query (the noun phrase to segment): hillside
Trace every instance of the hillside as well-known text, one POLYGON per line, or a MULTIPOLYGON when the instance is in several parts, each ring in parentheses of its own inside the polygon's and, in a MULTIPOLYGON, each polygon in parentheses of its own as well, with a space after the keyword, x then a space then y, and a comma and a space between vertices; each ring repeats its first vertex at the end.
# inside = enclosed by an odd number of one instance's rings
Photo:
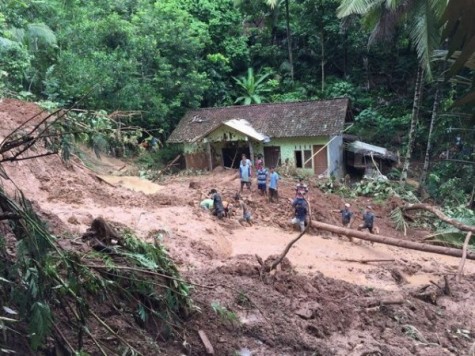
MULTIPOLYGON (((270 204, 255 192, 243 194, 253 213, 255 224, 251 227, 243 227, 237 221, 238 215, 219 221, 199 208, 199 202, 212 187, 218 189, 226 200, 231 201, 239 185, 237 172, 219 169, 204 175, 177 175, 164 178, 160 183, 151 183, 126 174, 135 170, 131 164, 109 157, 99 160, 85 150, 84 155, 88 168, 76 157, 64 164, 57 155, 4 164, 5 170, 11 180, 2 181, 6 191, 13 191, 13 182, 21 189, 56 236, 60 245, 81 250, 85 244, 78 239, 90 226, 94 218, 101 216, 113 225, 130 227, 142 240, 153 242, 157 236, 179 268, 181 275, 192 284, 192 297, 199 310, 181 321, 179 334, 165 340, 149 335, 160 347, 164 354, 202 355, 207 352, 197 332, 201 329, 207 334, 216 355, 398 355, 466 355, 475 338, 475 262, 466 261, 464 280, 457 285, 454 277, 460 259, 365 242, 350 243, 347 239, 312 229, 293 247, 287 257, 289 261, 271 275, 260 276, 255 253, 264 259, 281 252, 288 242, 298 234, 288 225, 292 212, 288 199, 293 197, 294 180, 285 177, 280 184, 280 203, 270 204), (396 297, 396 304, 381 305, 380 301, 396 297), (451 294, 442 293, 446 275, 451 294), (374 263, 350 262, 346 260, 386 260, 374 263)), ((356 212, 371 203, 382 235, 420 240, 424 231, 410 231, 407 238, 395 229, 389 215, 393 205, 360 198, 350 202, 356 212)), ((40 110, 35 105, 4 99, 0 104, 1 137, 40 110)), ((313 219, 339 225, 339 215, 330 210, 340 208, 343 203, 341 197, 324 193, 311 186, 310 197, 313 219)), ((126 338, 137 338, 139 326, 135 324, 123 325, 126 338)), ((89 345, 91 355, 99 352, 89 345)), ((145 355, 148 349, 137 346, 145 355)))

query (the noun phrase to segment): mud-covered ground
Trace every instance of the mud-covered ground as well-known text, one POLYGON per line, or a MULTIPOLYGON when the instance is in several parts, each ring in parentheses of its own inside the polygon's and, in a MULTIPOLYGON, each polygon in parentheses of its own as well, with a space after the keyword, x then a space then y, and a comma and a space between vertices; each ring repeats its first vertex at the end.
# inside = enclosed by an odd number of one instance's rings
MULTIPOLYGON (((75 157, 65 165, 57 155, 3 165, 11 179, 35 204, 54 233, 64 239, 71 239, 83 233, 95 217, 103 216, 106 220, 128 226, 144 239, 160 237, 179 267, 184 277, 194 284, 193 297, 198 309, 183 325, 183 333, 163 345, 164 354, 207 354, 197 330, 205 331, 217 355, 468 355, 475 338, 475 262, 466 261, 465 276, 459 285, 454 281, 459 259, 365 242, 350 243, 347 239, 321 231, 310 230, 288 253, 289 263, 271 275, 260 275, 256 254, 264 259, 281 252, 288 242, 298 234, 289 224, 292 213, 289 200, 293 195, 294 180, 284 176, 280 184, 280 203, 270 204, 255 192, 244 192, 244 196, 252 211, 255 222, 252 227, 243 227, 237 222, 239 211, 234 217, 220 221, 199 209, 198 203, 212 187, 218 189, 226 200, 231 201, 239 185, 236 172, 222 169, 203 175, 175 175, 154 184, 131 175, 137 170, 133 165, 108 157, 98 160, 85 151, 86 166, 75 157), (389 261, 364 263, 346 261, 367 259, 389 261), (389 298, 397 304, 380 304, 389 298)), ((410 230, 406 238, 394 228, 388 213, 399 203, 395 200, 380 204, 361 198, 350 202, 358 218, 354 225, 360 224, 361 210, 370 203, 374 208, 380 235, 419 240, 426 232, 410 230)), ((312 219, 339 225, 339 215, 331 210, 341 208, 344 202, 340 196, 323 194, 309 182, 312 219)), ((0 136, 4 137, 9 131, 40 110, 34 105, 5 99, 0 105, 0 136)), ((12 181, 3 181, 6 190, 14 191, 12 181)), ((134 338, 133 329, 126 332, 134 338)))

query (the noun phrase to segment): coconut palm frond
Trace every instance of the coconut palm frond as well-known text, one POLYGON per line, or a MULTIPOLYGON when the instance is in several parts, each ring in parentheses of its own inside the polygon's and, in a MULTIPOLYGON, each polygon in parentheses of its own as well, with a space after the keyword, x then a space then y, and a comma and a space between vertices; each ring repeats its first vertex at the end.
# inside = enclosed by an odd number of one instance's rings
POLYGON ((401 209, 399 207, 395 209, 390 213, 390 216, 397 230, 402 231, 403 231, 405 237, 407 233, 408 224, 404 217, 404 215, 401 209))
POLYGON ((383 5, 387 0, 343 0, 337 10, 337 17, 342 18, 354 14, 365 14, 377 7, 383 5))
MULTIPOLYGON (((438 47, 441 39, 441 32, 439 28, 439 23, 442 11, 439 4, 432 6, 429 1, 421 1, 416 3, 414 12, 418 16, 413 16, 409 23, 411 40, 415 48, 421 63, 424 67, 426 75, 431 79, 431 74, 430 61, 433 50, 438 47)), ((434 2, 441 3, 440 1, 432 1, 434 2)))
POLYGON ((9 38, 18 43, 23 44, 26 42, 25 37, 26 39, 26 34, 25 30, 21 28, 11 27, 6 32, 9 38))
POLYGON ((30 48, 34 50, 38 50, 40 46, 48 47, 53 48, 57 47, 57 39, 55 33, 46 25, 42 23, 34 23, 28 25, 27 30, 28 40, 30 48))
POLYGON ((276 8, 281 2, 283 0, 266 0, 265 3, 272 9, 276 8))
POLYGON ((18 45, 17 43, 9 39, 4 37, 0 37, 0 50, 4 49, 8 49, 10 48, 18 45))

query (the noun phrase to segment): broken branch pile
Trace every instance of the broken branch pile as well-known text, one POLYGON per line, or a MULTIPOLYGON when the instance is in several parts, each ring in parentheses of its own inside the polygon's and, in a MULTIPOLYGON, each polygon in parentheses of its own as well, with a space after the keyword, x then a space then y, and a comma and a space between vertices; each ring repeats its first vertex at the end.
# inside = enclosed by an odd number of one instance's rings
MULTIPOLYGON (((188 315, 193 306, 189 294, 189 285, 181 279, 176 267, 165 251, 158 243, 148 244, 139 240, 129 231, 117 232, 102 219, 96 219, 85 238, 101 241, 102 253, 83 245, 86 252, 80 253, 59 242, 47 230, 22 194, 15 201, 0 190, 0 207, 4 214, 11 214, 17 218, 9 221, 9 226, 4 225, 0 237, 0 279, 4 287, 0 292, 1 303, 11 312, 8 328, 4 329, 5 333, 21 339, 23 345, 29 344, 32 352, 58 350, 62 353, 73 354, 84 352, 106 354, 154 354, 159 352, 158 345, 152 346, 149 341, 150 337, 164 339, 180 329, 180 321, 188 315), (124 329, 134 333, 134 338, 127 337, 116 331, 124 329), (13 253, 7 251, 6 246, 17 246, 13 253), (120 243, 110 243, 115 238, 120 243), (144 353, 144 343, 148 348, 144 353)), ((16 348, 8 342, 0 348, 7 350, 16 348)))

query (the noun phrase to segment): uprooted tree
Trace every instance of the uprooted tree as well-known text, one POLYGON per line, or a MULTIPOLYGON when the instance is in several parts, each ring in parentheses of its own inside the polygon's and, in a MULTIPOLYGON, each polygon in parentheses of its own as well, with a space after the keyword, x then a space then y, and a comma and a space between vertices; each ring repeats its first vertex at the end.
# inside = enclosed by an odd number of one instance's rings
MULTIPOLYGON (((150 340, 164 339, 178 331, 181 322, 193 308, 189 293, 189 285, 181 279, 176 266, 159 243, 149 244, 141 241, 129 230, 117 231, 105 221, 96 219, 84 239, 96 241, 91 245, 83 243, 81 253, 71 244, 59 243, 61 239, 52 235, 24 195, 18 190, 14 196, 8 195, 2 187, 0 191, 0 240, 0 299, 7 317, 0 316, 0 324, 5 336, 0 342, 1 352, 18 352, 31 354, 38 351, 58 354, 81 354, 85 352, 104 355, 111 354, 133 355, 144 354, 143 345, 147 345, 147 353, 159 353, 158 345, 150 340), (133 340, 118 331, 125 325, 135 332, 133 340)), ((59 111, 41 118, 35 117, 27 121, 33 127, 29 130, 24 124, 5 137, 0 144, 0 175, 2 179, 9 180, 1 162, 22 160, 55 154, 44 147, 44 139, 50 136, 48 128, 65 114, 59 111), (33 146, 37 151, 33 154, 28 154, 33 146)))

